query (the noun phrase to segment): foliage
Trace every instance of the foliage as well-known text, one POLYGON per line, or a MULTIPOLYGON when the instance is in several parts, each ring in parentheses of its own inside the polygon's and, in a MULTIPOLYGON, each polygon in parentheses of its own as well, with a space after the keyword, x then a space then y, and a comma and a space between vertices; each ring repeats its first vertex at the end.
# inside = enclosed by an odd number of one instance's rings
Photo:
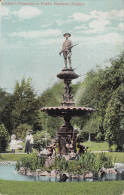
POLYGON ((25 123, 24 124, 20 124, 16 129, 14 129, 13 133, 15 133, 18 139, 25 139, 26 133, 28 130, 32 130, 32 127, 29 125, 25 123))
POLYGON ((88 172, 88 171, 92 171, 94 173, 94 177, 97 173, 98 175, 99 170, 103 167, 107 168, 109 167, 113 167, 112 160, 111 156, 106 156, 105 153, 101 153, 100 155, 94 155, 96 154, 89 152, 87 152, 80 156, 78 160, 66 161, 64 157, 63 158, 59 157, 56 158, 55 163, 55 168, 60 171, 64 171, 75 174, 84 174, 88 172))
POLYGON ((86 153, 84 154, 86 155, 82 155, 79 160, 80 164, 80 171, 83 173, 88 171, 92 171, 94 173, 94 177, 97 173, 98 175, 99 170, 103 167, 107 168, 109 167, 113 167, 112 162, 112 161, 111 157, 106 156, 105 153, 102 153, 98 156, 92 153, 88 152, 86 153))
POLYGON ((123 121, 124 117, 124 84, 122 84, 115 90, 112 96, 112 97, 108 103, 108 108, 107 106, 104 122, 104 126, 106 139, 107 141, 108 139, 110 147, 113 143, 117 144, 118 149, 119 147, 124 150, 123 146, 124 142, 123 140, 124 138, 124 125, 123 121))
POLYGON ((41 113, 41 117, 42 125, 43 130, 47 131, 51 136, 55 136, 57 131, 60 127, 62 124, 62 119, 61 118, 48 116, 46 113, 41 113))
POLYGON ((16 82, 16 83, 13 95, 11 96, 9 101, 7 105, 5 107, 2 113, 2 120, 5 125, 11 134, 13 132, 11 131, 15 129, 21 124, 22 124, 26 123, 32 126, 32 127, 35 126, 35 122, 36 122, 34 119, 40 106, 39 100, 37 99, 35 94, 32 88, 31 83, 31 79, 27 79, 27 81, 24 79, 23 79, 19 85, 19 82, 16 82))
MULTIPOLYGON (((86 76, 85 80, 80 84, 76 94, 75 97, 76 97, 77 105, 82 106, 92 107, 95 108, 95 113, 90 115, 87 115, 84 119, 82 118, 81 117, 77 124, 76 120, 75 123, 80 129, 85 131, 86 130, 90 132, 94 132, 98 133, 100 132, 97 138, 98 138, 100 137, 101 134, 101 139, 103 140, 105 136, 109 141, 109 135, 106 134, 107 128, 110 133, 112 137, 114 136, 116 140, 116 133, 118 130, 118 123, 115 122, 114 130, 108 125, 107 127, 104 123, 105 115, 112 115, 108 112, 111 112, 111 109, 114 109, 114 101, 112 104, 113 98, 113 94, 117 92, 120 87, 122 88, 123 87, 124 79, 124 51, 121 55, 116 58, 111 60, 111 66, 102 69, 98 66, 96 71, 90 71, 86 76), (110 103, 107 102, 111 102, 111 106, 110 107, 110 103), (108 105, 110 109, 109 111, 108 105)), ((124 120, 121 120, 121 128, 123 128, 124 124, 124 120)), ((121 110, 118 110, 118 116, 120 117, 121 110)), ((121 94, 122 98, 124 93, 121 94)), ((118 137, 116 141, 117 143, 118 141, 118 137)))
POLYGON ((39 150, 42 148, 43 148, 50 142, 50 138, 51 138, 49 133, 48 133, 45 131, 43 131, 39 132, 41 131, 37 131, 35 135, 34 133, 34 143, 33 147, 39 150))
POLYGON ((55 168, 59 171, 67 171, 68 169, 68 163, 65 159, 64 157, 58 156, 60 157, 56 157, 55 162, 55 168))
POLYGON ((5 152, 6 148, 7 148, 8 144, 9 137, 8 132, 5 127, 4 124, 0 124, 0 152, 5 152))
POLYGON ((39 158, 37 154, 38 153, 30 153, 32 154, 28 154, 28 155, 23 157, 18 161, 17 162, 16 167, 18 171, 20 167, 23 167, 27 169, 29 168, 31 170, 35 170, 43 167, 45 163, 45 158, 43 157, 39 158))
POLYGON ((8 102, 9 98, 9 94, 6 92, 1 88, 0 89, 0 123, 2 123, 1 118, 1 114, 4 108, 8 102))
POLYGON ((112 156, 109 156, 104 153, 100 153, 100 155, 98 156, 100 164, 101 164, 101 167, 108 168, 109 168, 113 167, 112 158, 112 156))
MULTIPOLYGON (((101 155, 96 155, 90 152, 86 152, 86 153, 80 156, 78 160, 74 160, 70 161, 65 160, 65 158, 60 156, 56 157, 55 162, 52 168, 54 168, 59 171, 61 172, 65 171, 70 173, 73 174, 84 174, 90 171, 91 171, 95 174, 94 175, 98 174, 99 170, 103 167, 107 168, 109 167, 113 167, 112 160, 111 156, 107 156, 103 153, 99 154, 101 155)), ((43 167, 45 162, 45 157, 40 157, 40 159, 37 155, 37 153, 33 153, 28 155, 27 156, 22 158, 21 160, 17 162, 16 167, 18 169, 21 167, 23 167, 27 169, 35 170, 43 167)))
POLYGON ((55 83, 51 88, 49 88, 43 93, 42 94, 39 98, 39 100, 41 104, 42 108, 44 106, 49 106, 47 107, 52 106, 58 106, 60 105, 62 100, 62 96, 64 92, 64 86, 63 82, 57 82, 59 83, 55 83))

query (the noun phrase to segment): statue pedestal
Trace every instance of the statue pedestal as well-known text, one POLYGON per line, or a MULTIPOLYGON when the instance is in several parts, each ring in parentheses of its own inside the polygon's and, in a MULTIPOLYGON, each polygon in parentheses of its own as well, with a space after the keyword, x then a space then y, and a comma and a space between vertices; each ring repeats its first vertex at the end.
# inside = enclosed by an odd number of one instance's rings
POLYGON ((63 155, 68 155, 70 151, 71 152, 72 151, 76 152, 76 142, 77 132, 75 131, 74 130, 70 123, 67 124, 67 121, 65 125, 64 125, 58 130, 57 135, 58 144, 59 152, 60 155, 65 154, 63 155))

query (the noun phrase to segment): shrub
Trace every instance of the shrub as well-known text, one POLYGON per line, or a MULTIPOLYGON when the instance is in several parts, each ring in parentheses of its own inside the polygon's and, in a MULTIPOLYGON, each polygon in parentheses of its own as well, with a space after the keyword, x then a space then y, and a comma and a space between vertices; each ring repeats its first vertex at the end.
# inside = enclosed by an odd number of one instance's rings
POLYGON ((39 150, 42 148, 44 148, 50 141, 50 137, 49 133, 48 133, 45 131, 40 131, 42 132, 38 131, 36 132, 38 133, 34 134, 34 143, 33 147, 39 150))
MULTIPOLYGON (((112 160, 110 156, 107 156, 103 153, 99 155, 96 155, 92 153, 88 152, 86 152, 86 153, 80 156, 78 160, 72 160, 68 161, 63 157, 60 156, 56 157, 54 164, 51 168, 50 166, 48 170, 55 169, 61 172, 65 171, 71 174, 84 174, 90 171, 93 172, 94 176, 98 176, 97 175, 99 171, 102 167, 108 168, 113 167, 112 162, 112 160)), ((17 162, 16 166, 17 170, 21 167, 28 168, 32 170, 35 170, 40 168, 44 168, 45 161, 45 157, 38 158, 37 155, 37 153, 33 153, 28 155, 27 156, 22 158, 21 160, 17 162)))
POLYGON ((68 170, 68 161, 66 161, 64 157, 59 157, 61 156, 57 157, 56 156, 55 163, 55 168, 60 171, 64 171, 68 170))
POLYGON ((102 153, 100 154, 98 159, 102 167, 106 168, 110 168, 113 167, 112 158, 112 156, 108 156, 104 154, 106 153, 102 153))
POLYGON ((0 127, 0 152, 5 152, 6 148, 7 148, 8 144, 9 137, 8 132, 5 127, 4 124, 1 124, 0 127))
POLYGON ((109 156, 107 156, 103 153, 99 155, 96 155, 90 152, 87 152, 80 156, 79 160, 66 161, 64 158, 57 157, 55 161, 55 168, 60 171, 66 171, 73 174, 85 174, 87 172, 92 171, 95 177, 98 174, 99 170, 103 167, 108 168, 113 167, 112 160, 113 159, 109 156))
POLYGON ((27 169, 29 168, 30 170, 34 170, 39 169, 43 167, 45 163, 45 157, 41 157, 39 158, 37 154, 37 153, 34 152, 34 153, 29 154, 21 158, 21 160, 17 161, 16 168, 18 171, 20 167, 23 167, 27 169))

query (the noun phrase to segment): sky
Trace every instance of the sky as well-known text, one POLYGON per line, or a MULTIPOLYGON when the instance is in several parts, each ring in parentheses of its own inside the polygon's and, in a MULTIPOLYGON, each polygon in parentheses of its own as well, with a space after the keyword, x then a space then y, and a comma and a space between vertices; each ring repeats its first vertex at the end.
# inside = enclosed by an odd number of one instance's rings
POLYGON ((49 0, 3 0, 0 6, 0 83, 0 87, 11 93, 12 93, 17 80, 20 81, 24 78, 32 77, 32 84, 34 89, 37 94, 41 94, 46 89, 51 86, 57 81, 56 74, 59 73, 64 65, 63 57, 58 54, 61 49, 64 39, 63 34, 67 32, 71 33, 71 40, 73 44, 80 44, 72 49, 72 64, 73 68, 76 68, 76 72, 81 75, 80 80, 84 79, 87 72, 93 69, 95 70, 97 65, 102 67, 110 65, 109 59, 110 59, 118 55, 123 51, 124 41, 124 0, 49 0))

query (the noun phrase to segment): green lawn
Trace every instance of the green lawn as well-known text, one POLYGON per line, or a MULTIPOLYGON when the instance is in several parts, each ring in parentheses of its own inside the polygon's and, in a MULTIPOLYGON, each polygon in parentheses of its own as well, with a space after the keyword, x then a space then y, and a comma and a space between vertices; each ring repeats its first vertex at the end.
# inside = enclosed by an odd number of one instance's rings
MULTIPOLYGON (((95 152, 100 151, 108 151, 108 143, 106 142, 95 142, 89 141, 91 142, 88 141, 86 142, 84 142, 83 145, 89 147, 88 151, 89 150, 94 152, 97 151, 95 152)), ((112 156, 113 161, 116 162, 124 163, 124 152, 106 152, 106 155, 108 155, 112 156)))
POLYGON ((124 190, 124 181, 119 181, 101 182, 88 182, 66 183, 38 182, 30 182, 6 181, 0 180, 0 191, 2 194, 11 195, 121 195, 124 190))
POLYGON ((116 162, 120 163, 124 163, 124 152, 109 152, 105 154, 108 155, 112 156, 113 161, 116 162))
POLYGON ((88 147, 90 149, 88 150, 95 151, 108 151, 108 143, 106 142, 97 142, 89 141, 91 142, 88 141, 86 142, 84 142, 83 145, 88 147))
POLYGON ((7 154, 0 154, 0 161, 16 161, 21 159, 19 158, 21 158, 26 155, 28 154, 17 154, 7 153, 9 154, 5 153, 7 154))

